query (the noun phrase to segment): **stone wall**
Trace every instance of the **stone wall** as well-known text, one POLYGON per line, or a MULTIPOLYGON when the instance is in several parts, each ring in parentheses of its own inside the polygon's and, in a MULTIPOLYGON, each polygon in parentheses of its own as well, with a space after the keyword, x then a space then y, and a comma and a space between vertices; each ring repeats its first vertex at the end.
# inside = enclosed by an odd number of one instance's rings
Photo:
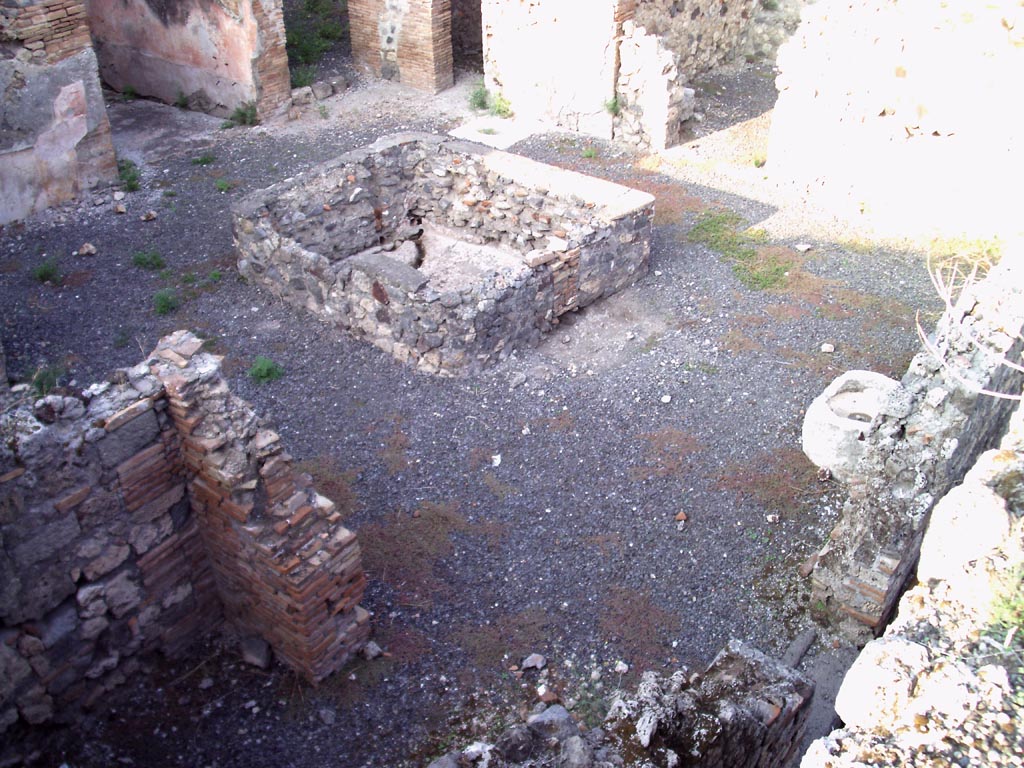
POLYGON ((695 91, 684 86, 686 80, 678 70, 678 56, 666 47, 662 38, 648 33, 630 20, 622 24, 622 34, 619 46, 619 67, 616 85, 615 112, 613 123, 613 136, 616 140, 656 150, 675 146, 682 142, 684 122, 693 116, 695 104, 695 91))
POLYGON ((375 75, 433 93, 446 89, 453 84, 452 23, 452 0, 349 0, 348 8, 353 56, 363 66, 375 75))
POLYGON ((916 566, 920 543, 935 501, 961 480, 980 452, 992 446, 1004 431, 1014 401, 980 394, 979 389, 1020 394, 1024 375, 1003 363, 1003 359, 1020 362, 1024 327, 1024 268, 1017 253, 1007 253, 987 279, 965 291, 958 303, 944 314, 931 341, 941 360, 925 349, 915 357, 900 386, 888 399, 866 436, 866 447, 839 522, 820 553, 813 574, 812 604, 819 612, 834 619, 852 639, 862 643, 885 625, 916 566))
POLYGON ((0 225, 77 197, 81 191, 116 178, 116 163, 94 55, 91 49, 83 2, 79 0, 47 0, 43 2, 4 2, 0 9, 0 89, 4 94, 0 117, 0 225))
POLYGON ((225 116, 244 103, 254 102, 261 117, 266 117, 284 108, 291 96, 282 7, 280 0, 168 0, 159 4, 142 0, 88 0, 89 24, 104 81, 120 92, 130 87, 138 94, 174 103, 184 96, 190 108, 225 116))
POLYGON ((962 482, 935 506, 922 546, 917 584, 902 597, 897 616, 882 638, 870 642, 847 674, 835 704, 844 727, 813 743, 801 763, 804 768, 849 768, 866 765, 965 765, 1008 766, 1020 764, 1024 739, 1022 714, 1021 639, 1007 639, 1008 628, 993 621, 993 604, 1014 594, 1019 602, 1024 561, 1024 411, 1018 406, 999 448, 982 454, 962 482))
POLYGON ((779 51, 778 101, 773 115, 767 156, 775 180, 791 182, 795 192, 837 213, 897 237, 920 234, 984 237, 1019 229, 1017 202, 1002 191, 1016 186, 1024 169, 1024 144, 1016 100, 1004 95, 1005 73, 1024 71, 1024 7, 1010 1, 983 4, 962 0, 940 3, 895 3, 884 0, 820 0, 804 9, 799 30, 779 51), (970 203, 959 193, 969 186, 970 203))
POLYGON ((457 768, 487 756, 502 766, 560 765, 575 768, 599 768, 618 765, 670 768, 682 765, 698 768, 783 768, 789 765, 800 748, 813 692, 813 684, 797 672, 734 640, 719 653, 703 674, 692 674, 683 668, 668 676, 646 671, 636 691, 619 692, 602 727, 585 733, 565 708, 558 704, 530 716, 525 725, 516 725, 504 732, 493 745, 476 743, 469 750, 450 753, 431 763, 430 768, 457 768))
POLYGON ((165 339, 147 361, 85 391, 63 390, 3 412, 0 424, 0 733, 20 718, 35 724, 93 703, 135 670, 139 652, 158 650, 174 655, 219 624, 225 613, 244 630, 264 637, 284 662, 314 681, 337 669, 368 636, 368 615, 357 605, 364 583, 356 538, 340 525, 332 503, 315 493, 307 476, 295 474, 277 436, 229 391, 219 372, 219 359, 201 352, 202 341, 181 331, 165 339))
POLYGON ((676 64, 680 77, 689 81, 732 59, 746 31, 759 0, 690 0, 684 3, 677 0, 636 0, 635 21, 650 34, 661 38, 663 45, 677 56, 676 64))
POLYGON ((346 154, 301 176, 250 196, 233 208, 240 273, 269 287, 275 294, 326 321, 354 332, 399 358, 432 373, 478 368, 504 358, 518 347, 535 343, 563 314, 626 287, 647 272, 654 198, 643 193, 477 145, 423 134, 409 134, 385 139, 365 149, 346 154), (428 250, 419 265, 400 256, 416 243, 424 226, 463 243, 451 247, 465 255, 447 261, 428 250), (472 254, 482 247, 490 248, 483 257, 472 254))

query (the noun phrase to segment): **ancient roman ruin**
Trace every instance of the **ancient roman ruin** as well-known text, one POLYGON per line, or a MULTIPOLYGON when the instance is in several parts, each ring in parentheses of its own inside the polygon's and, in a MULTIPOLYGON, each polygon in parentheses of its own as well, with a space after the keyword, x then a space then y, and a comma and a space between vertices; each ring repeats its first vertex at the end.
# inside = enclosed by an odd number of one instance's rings
MULTIPOLYGON (((72 722, 136 674, 146 653, 180 656, 217 628, 235 633, 248 660, 265 667, 276 660, 313 685, 346 673, 373 633, 360 542, 310 475, 298 470, 274 426, 231 390, 219 356, 191 331, 177 331, 106 381, 54 388, 38 397, 11 391, 0 346, 0 734, 52 722, 72 722)), ((803 569, 812 589, 806 612, 825 630, 863 648, 835 702, 840 727, 813 744, 799 763, 807 768, 908 763, 915 758, 974 765, 1020 758, 1019 670, 1006 665, 1015 634, 993 637, 992 605, 1007 583, 1019 587, 1022 541, 1024 291, 1019 244, 1009 243, 999 264, 963 281, 905 372, 895 378, 848 370, 807 407, 802 445, 825 481, 843 482, 845 501, 829 535, 803 569)), ((364 339, 408 367, 384 370, 471 377, 524 353, 579 310, 645 283, 655 240, 656 195, 445 135, 394 134, 241 195, 230 206, 237 273, 316 322, 364 339)), ((948 104, 948 49, 996 50, 972 63, 977 99, 993 100, 995 76, 1021 62, 1023 15, 1013 4, 993 4, 953 23, 953 9, 927 9, 925 25, 897 3, 822 1, 803 10, 800 28, 779 55, 779 101, 768 142, 773 171, 798 194, 914 230, 938 221, 986 235, 1015 214, 999 188, 1020 175, 1019 129, 1001 100, 990 118, 948 104), (992 169, 994 184, 980 184, 973 207, 951 191, 948 177, 972 179, 978 165, 992 169), (843 69, 850 58, 875 63, 867 73, 843 69)), ((792 3, 710 0, 348 0, 351 57, 375 77, 436 95, 452 86, 461 71, 474 70, 515 116, 648 152, 680 146, 698 118, 697 79, 731 59, 772 54, 791 28, 758 25, 765 13, 794 13, 792 3)), ((0 80, 5 94, 0 131, 0 225, 9 225, 112 184, 118 172, 104 87, 223 117, 247 108, 264 121, 283 120, 314 93, 291 88, 283 3, 274 1, 6 0, 0 7, 0 80)), ((584 733, 556 696, 487 743, 453 744, 432 768, 498 762, 503 765, 789 766, 799 760, 814 701, 814 682, 794 668, 806 647, 779 661, 735 640, 702 669, 645 670, 636 689, 617 692, 602 729, 584 733)))

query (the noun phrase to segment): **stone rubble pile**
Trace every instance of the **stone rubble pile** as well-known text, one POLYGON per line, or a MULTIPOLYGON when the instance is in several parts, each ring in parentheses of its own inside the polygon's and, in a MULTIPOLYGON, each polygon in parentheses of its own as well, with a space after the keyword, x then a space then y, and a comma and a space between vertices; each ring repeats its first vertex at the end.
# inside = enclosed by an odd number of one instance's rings
POLYGON ((479 743, 436 759, 428 768, 558 766, 562 768, 619 768, 626 765, 641 768, 674 768, 682 765, 711 768, 781 768, 790 764, 800 746, 814 686, 795 671, 734 640, 722 650, 703 675, 680 670, 667 677, 646 671, 635 693, 618 693, 603 727, 585 730, 562 705, 539 706, 526 722, 507 729, 493 744, 479 743))

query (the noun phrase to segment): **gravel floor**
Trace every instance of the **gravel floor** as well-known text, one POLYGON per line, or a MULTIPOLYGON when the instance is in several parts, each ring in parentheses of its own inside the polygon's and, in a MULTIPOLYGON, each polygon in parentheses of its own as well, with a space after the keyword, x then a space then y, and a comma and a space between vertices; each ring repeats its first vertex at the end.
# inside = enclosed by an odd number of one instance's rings
MULTIPOLYGON (((397 129, 446 130, 467 112, 460 90, 436 100, 394 85, 368 83, 353 75, 353 89, 328 103, 329 115, 274 126, 220 130, 218 121, 145 102, 110 104, 118 151, 142 169, 142 189, 126 196, 127 214, 115 214, 110 191, 0 232, 0 314, 9 375, 26 381, 38 366, 60 364, 82 385, 141 359, 163 334, 184 326, 205 333, 222 355, 232 386, 278 426, 288 449, 352 509, 347 520, 363 541, 370 583, 364 603, 374 614, 376 639, 392 656, 355 665, 315 690, 277 666, 268 673, 241 666, 227 637, 214 637, 185 661, 156 660, 79 726, 16 730, 6 752, 38 765, 369 766, 421 765, 455 741, 491 734, 536 702, 537 672, 520 679, 507 669, 535 650, 550 659, 544 681, 593 723, 608 690, 634 681, 639 669, 705 664, 731 636, 778 654, 809 621, 796 567, 825 537, 841 500, 840 488, 818 482, 798 447, 802 410, 835 374, 859 366, 899 375, 917 345, 912 313, 935 305, 920 256, 817 238, 786 289, 757 292, 743 287, 724 258, 685 237, 701 209, 724 206, 755 225, 777 207, 721 189, 678 180, 669 168, 604 144, 561 134, 535 136, 514 151, 653 191, 660 199, 650 275, 632 289, 570 317, 541 346, 479 376, 443 380, 420 375, 244 283, 235 273, 228 210, 232 200, 397 129), (257 387, 245 373, 258 354, 269 355, 288 372, 283 379, 257 387), (158 317, 152 296, 168 287, 184 300, 177 312, 158 317), (157 251, 167 263, 164 271, 144 271, 131 263, 138 251, 157 251), (32 271, 51 258, 62 273, 59 285, 39 284, 32 271), (86 241, 96 246, 95 256, 72 255, 86 241), (625 678, 611 671, 618 659, 631 666, 625 678)), ((762 114, 773 102, 772 80, 763 69, 744 67, 702 85, 705 117, 694 140, 762 114)))

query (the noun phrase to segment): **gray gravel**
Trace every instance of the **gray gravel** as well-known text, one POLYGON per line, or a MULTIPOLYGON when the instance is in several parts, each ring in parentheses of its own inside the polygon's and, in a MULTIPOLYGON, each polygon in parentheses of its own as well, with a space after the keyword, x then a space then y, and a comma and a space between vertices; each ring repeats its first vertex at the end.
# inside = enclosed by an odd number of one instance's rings
MULTIPOLYGON (((110 191, 0 232, 0 315, 9 376, 25 381, 39 365, 61 363, 81 386, 140 359, 162 335, 183 326, 206 333, 223 355, 232 387, 275 423, 296 459, 326 457, 354 474, 358 506, 347 522, 357 531, 384 532, 425 503, 454 505, 453 547, 430 564, 434 590, 403 582, 394 572, 372 572, 364 605, 374 612, 378 643, 395 654, 389 661, 361 662, 319 689, 309 689, 277 666, 269 674, 240 665, 227 639, 214 638, 185 661, 154 660, 81 727, 17 731, 10 748, 42 765, 156 765, 337 766, 422 764, 451 740, 493 731, 536 700, 534 680, 507 672, 532 650, 548 657, 552 682, 584 712, 611 686, 631 680, 641 666, 704 665, 731 636, 778 655, 809 621, 802 610, 807 594, 794 569, 825 537, 841 500, 841 489, 808 481, 759 500, 756 489, 775 477, 807 477, 798 442, 802 410, 835 374, 859 366, 898 374, 917 346, 910 309, 934 306, 920 257, 875 250, 868 255, 817 241, 806 270, 834 281, 817 298, 745 289, 722 257, 685 239, 695 212, 656 227, 650 276, 622 294, 568 318, 545 343, 480 376, 444 380, 421 375, 242 282, 233 269, 228 207, 232 200, 397 129, 444 130, 453 120, 404 88, 356 83, 351 92, 329 104, 332 116, 266 128, 218 130, 215 122, 148 103, 110 105, 121 154, 138 159, 144 189, 126 196, 127 215, 113 213, 110 191), (258 354, 269 355, 287 370, 284 379, 257 387, 244 373, 258 354), (152 309, 152 294, 168 286, 187 299, 174 314, 159 318, 152 309), (59 286, 39 285, 31 271, 46 258, 57 258, 65 282, 59 286), (168 262, 164 276, 131 266, 132 254, 153 248, 168 262), (161 125, 188 119, 191 139, 161 132, 161 125), (480 649, 488 638, 510 656, 503 660, 480 649), (71 256, 86 241, 97 246, 95 257, 71 256), (619 659, 632 667, 625 679, 610 671, 619 659), (217 158, 210 166, 192 164, 205 151, 217 158), (824 341, 837 346, 833 356, 818 351, 824 341), (321 713, 336 710, 340 726, 321 713), (152 208, 156 221, 139 221, 152 208)), ((654 182, 739 212, 752 224, 770 213, 763 203, 634 169, 632 155, 599 143, 598 158, 584 160, 580 139, 553 133, 517 145, 521 153, 622 181, 654 182)), ((771 80, 751 68, 725 77, 713 104, 726 103, 734 87, 734 120, 771 103, 771 80)))

